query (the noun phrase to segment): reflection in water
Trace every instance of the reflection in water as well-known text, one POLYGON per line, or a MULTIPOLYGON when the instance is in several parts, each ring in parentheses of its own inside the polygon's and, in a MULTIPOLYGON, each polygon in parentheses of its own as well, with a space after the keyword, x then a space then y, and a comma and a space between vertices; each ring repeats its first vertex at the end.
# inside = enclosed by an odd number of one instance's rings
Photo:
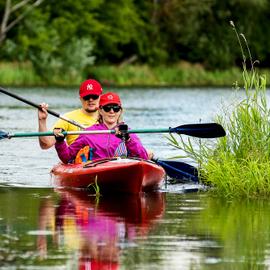
POLYGON ((227 201, 223 199, 205 196, 201 202, 205 207, 200 213, 199 218, 199 222, 195 223, 190 220, 189 222, 192 227, 192 234, 200 236, 201 242, 204 238, 208 240, 208 245, 202 249, 204 255, 201 260, 200 269, 243 269, 247 270, 252 269, 269 269, 270 265, 270 221, 269 217, 270 205, 268 200, 253 200, 255 201, 243 200, 227 201))
POLYGON ((263 270, 270 269, 270 201, 228 201, 211 197, 207 194, 196 193, 182 194, 163 193, 145 194, 140 197, 108 197, 103 196, 97 201, 86 193, 63 191, 57 194, 51 190, 14 188, 0 188, 0 269, 71 269, 100 268, 123 269, 190 270, 201 269, 214 270, 218 269, 257 270, 263 270), (164 201, 166 197, 166 208, 164 201))
MULTIPOLYGON (((134 196, 101 197, 97 198, 82 191, 59 191, 60 199, 56 208, 50 198, 45 198, 41 204, 40 211, 39 230, 44 231, 51 229, 56 230, 52 241, 60 247, 64 247, 69 250, 78 252, 77 257, 79 269, 119 269, 121 250, 129 246, 135 245, 134 238, 140 236, 146 236, 156 220, 162 217, 165 206, 163 193, 153 193, 134 196)), ((45 259, 47 254, 47 236, 44 234, 40 234, 37 239, 38 247, 41 258, 45 259)))

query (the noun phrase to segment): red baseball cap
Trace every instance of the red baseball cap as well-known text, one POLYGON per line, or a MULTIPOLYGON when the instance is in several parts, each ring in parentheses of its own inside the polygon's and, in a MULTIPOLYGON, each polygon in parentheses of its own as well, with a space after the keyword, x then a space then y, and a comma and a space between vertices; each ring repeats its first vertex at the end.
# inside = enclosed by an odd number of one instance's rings
POLYGON ((101 95, 103 90, 100 84, 100 83, 95 80, 91 79, 89 79, 83 82, 82 83, 80 87, 79 94, 82 98, 88 95, 96 95, 100 96, 101 95))
POLYGON ((79 269, 82 270, 90 269, 93 270, 102 270, 100 269, 109 270, 115 270, 119 269, 119 262, 117 261, 103 261, 95 259, 83 258, 79 260, 79 269))
POLYGON ((112 92, 107 92, 109 93, 106 93, 100 96, 99 106, 104 106, 108 104, 116 104, 120 106, 121 106, 121 102, 120 98, 116 93, 112 92))

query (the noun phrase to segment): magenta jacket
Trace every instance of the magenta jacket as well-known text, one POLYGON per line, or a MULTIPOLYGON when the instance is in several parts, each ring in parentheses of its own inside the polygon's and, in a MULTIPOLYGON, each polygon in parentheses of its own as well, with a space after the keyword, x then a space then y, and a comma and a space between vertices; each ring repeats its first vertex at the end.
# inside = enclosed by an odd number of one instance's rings
MULTIPOLYGON (((79 150, 84 147, 88 145, 92 148, 92 160, 103 158, 113 157, 116 149, 122 140, 114 135, 116 134, 81 134, 69 147, 65 141, 61 142, 56 142, 55 148, 59 157, 63 163, 67 163, 72 162, 75 158, 79 150)), ((136 157, 144 159, 149 159, 146 151, 137 135, 133 134, 130 134, 130 140, 126 143, 126 147, 128 151, 130 157, 136 157)), ((109 130, 105 124, 96 124, 92 126, 87 128, 86 130, 109 130)))

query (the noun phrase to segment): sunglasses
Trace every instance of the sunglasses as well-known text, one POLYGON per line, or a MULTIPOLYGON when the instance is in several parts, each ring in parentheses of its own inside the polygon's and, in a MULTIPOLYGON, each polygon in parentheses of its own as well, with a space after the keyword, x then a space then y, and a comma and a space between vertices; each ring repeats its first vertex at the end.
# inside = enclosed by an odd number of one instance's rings
POLYGON ((82 98, 84 99, 82 100, 87 101, 91 99, 96 100, 100 97, 97 95, 88 95, 82 98))
POLYGON ((117 105, 104 105, 106 106, 102 106, 102 109, 106 112, 110 112, 111 110, 112 108, 115 113, 120 111, 122 109, 121 106, 117 105))

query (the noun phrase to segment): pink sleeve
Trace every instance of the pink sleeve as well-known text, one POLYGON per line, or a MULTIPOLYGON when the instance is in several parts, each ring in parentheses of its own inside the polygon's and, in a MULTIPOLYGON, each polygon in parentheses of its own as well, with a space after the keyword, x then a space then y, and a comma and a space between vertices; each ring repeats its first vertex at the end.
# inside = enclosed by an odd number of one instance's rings
POLYGON ((68 147, 65 141, 61 142, 56 142, 55 146, 58 156, 63 163, 68 163, 74 160, 79 150, 88 144, 85 141, 84 136, 80 136, 69 146, 68 147))
POLYGON ((143 146, 139 138, 134 134, 130 134, 130 139, 127 143, 126 141, 126 146, 130 157, 136 157, 141 158, 146 160, 148 159, 148 155, 146 150, 143 146))

